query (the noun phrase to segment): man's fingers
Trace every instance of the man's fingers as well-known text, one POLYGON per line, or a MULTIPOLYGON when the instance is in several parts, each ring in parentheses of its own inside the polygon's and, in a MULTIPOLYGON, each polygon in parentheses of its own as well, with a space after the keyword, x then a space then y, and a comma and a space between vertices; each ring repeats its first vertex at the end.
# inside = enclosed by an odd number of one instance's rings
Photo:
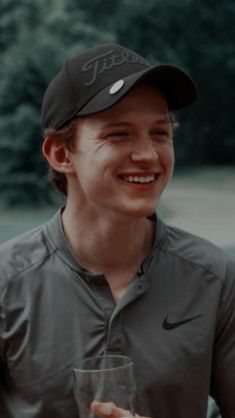
POLYGON ((125 410, 121 408, 118 408, 114 403, 110 402, 105 402, 93 401, 91 405, 91 410, 94 412, 98 415, 104 418, 108 417, 109 418, 128 418, 133 417, 133 416, 130 411, 125 410))

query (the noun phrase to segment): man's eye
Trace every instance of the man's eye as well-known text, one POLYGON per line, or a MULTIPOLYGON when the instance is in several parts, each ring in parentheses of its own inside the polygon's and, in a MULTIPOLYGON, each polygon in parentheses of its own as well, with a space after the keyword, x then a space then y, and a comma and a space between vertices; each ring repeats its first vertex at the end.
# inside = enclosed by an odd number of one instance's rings
POLYGON ((128 132, 120 131, 114 131, 116 132, 112 132, 107 136, 128 136, 129 135, 128 132))
POLYGON ((124 131, 115 131, 110 133, 109 132, 108 137, 115 137, 113 138, 118 137, 128 137, 130 134, 128 132, 124 131))
POLYGON ((158 130, 154 131, 154 134, 161 136, 167 136, 168 134, 168 132, 163 130, 158 130))
POLYGON ((164 130, 155 130, 157 131, 153 131, 152 135, 158 138, 165 139, 169 138, 169 132, 164 130))

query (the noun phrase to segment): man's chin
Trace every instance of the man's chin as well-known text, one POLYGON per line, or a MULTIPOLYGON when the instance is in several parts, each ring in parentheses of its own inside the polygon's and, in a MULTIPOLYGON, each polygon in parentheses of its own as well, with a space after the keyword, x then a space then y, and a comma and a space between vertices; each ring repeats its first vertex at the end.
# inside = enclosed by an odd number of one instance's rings
POLYGON ((127 211, 125 212, 129 215, 127 216, 138 219, 139 218, 150 218, 155 214, 156 210, 156 208, 154 207, 145 208, 147 207, 143 208, 134 208, 127 211))

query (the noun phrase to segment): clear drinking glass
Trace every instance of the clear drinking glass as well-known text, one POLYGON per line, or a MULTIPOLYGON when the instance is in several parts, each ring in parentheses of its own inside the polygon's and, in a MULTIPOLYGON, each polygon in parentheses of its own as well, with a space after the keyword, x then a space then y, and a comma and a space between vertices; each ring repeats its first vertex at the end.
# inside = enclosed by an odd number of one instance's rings
POLYGON ((134 414, 135 391, 136 387, 134 373, 134 364, 131 358, 123 355, 107 355, 103 356, 93 357, 82 359, 77 363, 76 367, 73 371, 73 387, 75 399, 78 407, 79 418, 93 418, 98 417, 90 410, 90 406, 93 400, 97 400, 106 402, 111 401, 115 403, 119 407, 130 411, 134 414))

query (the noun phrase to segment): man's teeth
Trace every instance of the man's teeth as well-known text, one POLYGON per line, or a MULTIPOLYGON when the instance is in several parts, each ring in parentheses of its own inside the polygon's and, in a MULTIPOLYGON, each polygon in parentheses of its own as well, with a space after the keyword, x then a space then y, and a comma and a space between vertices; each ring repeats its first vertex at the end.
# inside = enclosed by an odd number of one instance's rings
POLYGON ((144 184, 153 182, 155 178, 154 175, 146 176, 134 176, 130 175, 128 176, 124 176, 124 180, 131 183, 140 183, 144 184))

